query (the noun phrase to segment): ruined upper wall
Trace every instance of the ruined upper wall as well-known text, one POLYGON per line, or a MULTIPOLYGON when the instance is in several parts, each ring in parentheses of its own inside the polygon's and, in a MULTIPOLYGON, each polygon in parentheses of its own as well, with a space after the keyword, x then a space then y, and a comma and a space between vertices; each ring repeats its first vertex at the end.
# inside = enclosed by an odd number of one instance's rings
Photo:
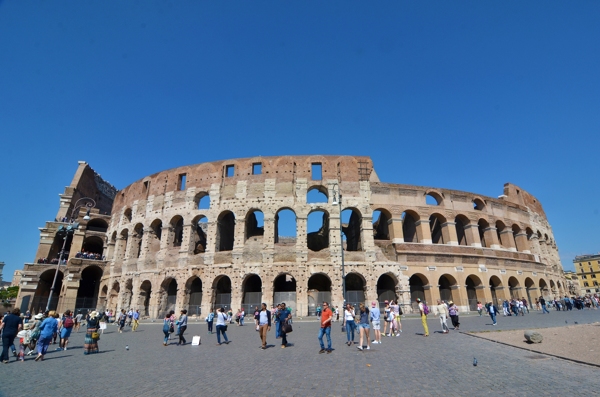
POLYGON ((528 208, 530 210, 544 217, 546 216, 542 206, 540 202, 532 195, 526 191, 515 185, 507 182, 504 186, 504 195, 507 196, 507 200, 518 204, 528 208))

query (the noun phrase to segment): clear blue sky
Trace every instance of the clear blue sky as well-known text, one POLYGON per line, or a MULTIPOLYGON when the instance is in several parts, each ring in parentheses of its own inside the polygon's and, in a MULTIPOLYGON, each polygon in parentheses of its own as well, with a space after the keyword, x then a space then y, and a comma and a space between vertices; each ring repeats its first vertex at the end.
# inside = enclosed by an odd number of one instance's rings
POLYGON ((56 215, 60 194, 74 175, 78 160, 84 160, 119 189, 155 172, 183 165, 230 158, 290 154, 346 154, 371 156, 382 181, 459 189, 491 196, 501 195, 504 182, 514 182, 540 199, 553 228, 565 269, 571 268, 574 255, 600 252, 599 224, 600 34, 600 1, 493 2, 313 1, 293 2, 99 1, 0 1, 0 132, 1 136, 0 261, 6 262, 4 279, 11 279, 13 271, 34 260, 41 225, 56 215))

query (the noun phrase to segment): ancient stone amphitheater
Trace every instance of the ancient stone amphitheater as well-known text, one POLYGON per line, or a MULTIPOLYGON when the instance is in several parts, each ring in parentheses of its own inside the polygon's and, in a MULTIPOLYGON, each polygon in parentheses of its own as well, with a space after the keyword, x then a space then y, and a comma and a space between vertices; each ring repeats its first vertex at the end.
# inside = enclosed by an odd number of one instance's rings
POLYGON ((341 307, 345 279, 346 301, 353 302, 397 300, 410 314, 417 296, 431 303, 439 299, 452 300, 466 311, 476 308, 477 301, 496 301, 512 297, 524 297, 531 301, 540 296, 564 294, 565 281, 552 231, 539 200, 524 190, 507 182, 499 198, 461 191, 380 182, 369 157, 353 156, 279 156, 228 160, 180 167, 147 176, 118 191, 113 190, 85 163, 81 161, 75 178, 63 194, 57 220, 45 223, 34 263, 26 264, 21 274, 21 291, 18 303, 37 311, 47 299, 55 265, 35 263, 39 258, 56 256, 62 241, 54 236, 77 199, 86 196, 113 202, 109 215, 94 207, 88 221, 82 219, 86 211, 75 211, 80 225, 70 244, 67 265, 60 268, 55 304, 59 309, 136 308, 145 316, 158 317, 168 310, 188 309, 191 314, 205 315, 212 306, 250 309, 265 301, 268 305, 284 301, 300 316, 311 315, 323 299, 341 307), (102 260, 77 257, 77 252, 98 253, 102 260))

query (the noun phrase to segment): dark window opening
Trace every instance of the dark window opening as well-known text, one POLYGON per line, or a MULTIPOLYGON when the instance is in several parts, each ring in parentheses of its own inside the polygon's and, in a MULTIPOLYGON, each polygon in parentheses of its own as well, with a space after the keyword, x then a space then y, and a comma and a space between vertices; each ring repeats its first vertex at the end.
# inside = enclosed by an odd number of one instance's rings
POLYGON ((322 164, 320 163, 312 163, 311 168, 311 179, 314 180, 321 180, 322 178, 322 164))
POLYGON ((186 184, 186 174, 180 174, 178 180, 178 184, 177 189, 180 190, 185 190, 186 184))
POLYGON ((256 163, 252 164, 252 175, 258 175, 262 174, 262 163, 256 163))
POLYGON ((235 174, 235 165, 227 165, 226 168, 226 177, 233 177, 235 174))

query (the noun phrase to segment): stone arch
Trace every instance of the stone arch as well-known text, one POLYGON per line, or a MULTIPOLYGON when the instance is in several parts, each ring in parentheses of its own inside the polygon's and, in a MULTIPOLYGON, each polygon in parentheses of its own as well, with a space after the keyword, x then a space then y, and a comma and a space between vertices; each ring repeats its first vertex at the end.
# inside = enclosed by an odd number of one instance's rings
POLYGON ((102 269, 99 266, 91 265, 86 267, 82 270, 76 297, 75 310, 79 310, 92 311, 96 309, 98 304, 98 296, 100 283, 103 273, 102 269))
POLYGON ((97 254, 102 258, 104 247, 104 240, 99 236, 85 236, 82 246, 82 252, 97 254))
POLYGON ((496 232, 497 237, 499 245, 503 248, 509 248, 510 246, 502 236, 503 232, 507 231, 506 230, 506 226, 503 221, 499 220, 497 220, 495 224, 496 232))
POLYGON ((503 288, 504 288, 500 278, 497 276, 491 276, 489 282, 490 289, 492 297, 493 302, 496 303, 500 302, 503 299, 505 299, 505 296, 503 292, 503 288))
POLYGON ((289 273, 282 273, 275 278, 273 282, 273 301, 276 305, 284 301, 288 307, 292 307, 296 309, 297 292, 296 291, 297 286, 295 278, 289 273))
POLYGON ((297 232, 297 219, 295 211, 287 207, 277 209, 274 220, 275 227, 274 230, 274 244, 291 244, 295 245, 297 232))
POLYGON ((197 254, 206 252, 207 244, 208 220, 206 216, 202 215, 198 215, 193 219, 192 223, 193 233, 192 231, 193 252, 195 255, 197 254))
POLYGON ((202 314, 201 310, 203 294, 202 283, 201 279, 197 276, 191 276, 186 282, 185 287, 184 306, 187 311, 188 309, 188 315, 194 315, 198 316, 202 314))
POLYGON ((432 213, 429 218, 429 224, 431 235, 433 245, 434 244, 444 244, 448 241, 444 241, 444 237, 442 229, 442 225, 446 222, 446 218, 442 215, 438 213, 432 213))
POLYGON ((54 259, 59 259, 64 243, 64 252, 63 259, 67 258, 70 251, 73 237, 73 234, 60 232, 56 231, 53 242, 50 248, 47 259, 49 263, 54 259), (66 242, 64 241, 66 237, 66 242))
POLYGON ((233 250, 234 243, 235 239, 235 224, 236 222, 234 213, 228 210, 221 213, 218 217, 217 222, 216 249, 216 251, 220 252, 225 251, 229 251, 233 250))
POLYGON ((130 279, 127 279, 124 286, 124 290, 122 294, 122 299, 121 308, 127 310, 131 308, 133 296, 133 279, 129 278, 130 279))
POLYGON ((438 206, 442 204, 443 204, 443 194, 440 193, 434 190, 430 190, 425 193, 425 201, 427 205, 434 205, 438 206))
POLYGON ((511 299, 519 299, 519 296, 520 284, 517 278, 513 276, 509 277, 508 282, 509 290, 511 299))
POLYGON ((326 187, 322 185, 314 185, 307 189, 307 193, 306 200, 307 204, 328 203, 328 191, 326 187))
POLYGON ((231 302, 232 286, 231 279, 226 275, 219 275, 214 279, 213 284, 213 305, 216 309, 222 307, 227 310, 231 308, 231 302))
POLYGON ((345 279, 346 293, 346 303, 350 303, 357 308, 360 303, 366 303, 366 296, 365 292, 367 283, 364 277, 360 273, 356 272, 351 272, 346 275, 345 279))
POLYGON ((103 311, 107 309, 108 286, 104 285, 101 289, 101 290, 98 297, 97 307, 103 311))
POLYGON ((260 236, 264 236, 264 215, 262 211, 258 209, 252 209, 248 211, 245 220, 245 240, 246 240, 252 237, 260 236))
POLYGON ((549 296, 549 292, 550 292, 548 285, 545 279, 541 278, 539 280, 539 286, 540 296, 545 297, 549 296))
POLYGON ((210 209, 210 197, 208 192, 204 191, 197 193, 194 198, 194 202, 195 206, 196 209, 203 210, 210 209))
POLYGON ((478 229, 482 248, 483 247, 491 248, 492 241, 487 241, 486 236, 486 231, 490 226, 487 220, 483 219, 479 219, 478 224, 478 229))
POLYGON ((409 283, 411 306, 413 312, 418 311, 416 300, 419 299, 426 302, 432 303, 432 299, 429 282, 425 275, 418 273, 414 273, 409 279, 409 283))
POLYGON ((458 245, 467 246, 470 244, 467 240, 466 227, 470 224, 470 220, 464 215, 460 214, 455 217, 454 223, 455 221, 455 226, 457 238, 458 245))
POLYGON ((317 231, 307 232, 307 248, 312 251, 319 251, 329 247, 329 213, 321 208, 310 212, 307 219, 307 231, 315 228, 314 227, 313 223, 317 222, 318 213, 321 213, 321 226, 317 231))
POLYGON ((130 244, 131 250, 130 257, 136 259, 140 257, 142 250, 142 244, 144 232, 144 227, 142 223, 135 224, 134 230, 132 236, 132 243, 130 244))
POLYGON ((132 222, 132 209, 128 207, 128 208, 125 209, 123 213, 123 223, 127 224, 132 222))
POLYGON ((140 290, 138 300, 138 306, 141 308, 140 313, 143 316, 150 316, 150 305, 152 290, 152 283, 148 280, 144 280, 140 286, 140 290))
POLYGON ((118 299, 120 291, 120 284, 118 281, 114 281, 111 286, 108 297, 107 309, 113 311, 113 313, 117 311, 119 309, 118 304, 119 304, 118 299))
MULTIPOLYGON (((451 275, 446 273, 441 276, 438 281, 440 299, 444 301, 453 301, 458 300, 458 295, 454 292, 457 287, 457 282, 455 278, 451 275)), ((459 306, 462 304, 459 302, 454 302, 459 306)))
POLYGON ((404 242, 411 243, 419 243, 419 237, 417 233, 417 229, 416 224, 420 219, 419 215, 415 211, 407 210, 402 213, 402 225, 404 240, 404 242))
POLYGON ((173 311, 175 312, 177 303, 177 298, 178 284, 175 278, 171 277, 166 277, 161 284, 159 289, 158 304, 158 318, 164 317, 168 312, 173 311))
POLYGON ((45 311, 50 295, 52 284, 56 273, 55 289, 52 294, 52 300, 51 298, 49 309, 54 311, 58 306, 59 298, 62 287, 64 275, 62 271, 58 270, 58 274, 56 269, 48 269, 40 274, 38 282, 31 305, 31 311, 39 313, 45 311))
POLYGON ((172 236, 170 243, 171 247, 181 247, 183 240, 183 229, 184 221, 182 216, 176 214, 169 223, 172 231, 172 236))
POLYGON ((531 292, 535 292, 534 293, 533 297, 534 299, 538 297, 536 291, 536 289, 534 281, 529 277, 528 276, 525 280, 524 284, 526 289, 526 292, 528 303, 530 306, 533 302, 532 296, 531 292))
POLYGON ((392 218, 391 213, 387 209, 379 208, 374 211, 372 216, 373 222, 373 234, 375 240, 390 240, 389 223, 392 218))
POLYGON ((242 283, 242 307, 246 314, 253 313, 256 309, 256 308, 260 309, 262 301, 262 281, 260 277, 256 274, 247 274, 242 283))
POLYGON ((485 303, 485 296, 483 284, 481 280, 478 276, 474 275, 468 275, 465 281, 465 286, 467 294, 468 304, 470 311, 477 311, 477 302, 485 303))
POLYGON ((379 304, 380 309, 385 308, 384 300, 393 301, 391 300, 398 301, 398 296, 397 292, 398 280, 396 276, 389 272, 383 274, 379 276, 377 283, 377 300, 379 304))
POLYGON ((347 208, 342 211, 342 227, 343 237, 346 244, 345 250, 349 251, 361 251, 363 246, 362 237, 362 216, 359 210, 355 208, 347 208))
POLYGON ((97 232, 106 233, 108 229, 108 224, 104 219, 98 218, 94 218, 89 221, 86 225, 86 230, 89 231, 93 231, 97 232))
POLYGON ((324 273, 314 273, 308 280, 307 284, 308 306, 308 315, 312 316, 316 315, 316 308, 325 301, 331 304, 331 287, 332 283, 328 275, 324 273))
POLYGON ((125 259, 127 256, 127 244, 129 236, 129 230, 126 228, 119 233, 119 239, 117 240, 117 244, 116 251, 119 255, 118 259, 125 259))
POLYGON ((473 209, 478 211, 482 211, 484 210, 486 205, 485 202, 485 201, 478 197, 476 197, 472 200, 473 208, 473 209))
POLYGON ((148 239, 148 247, 150 253, 154 253, 160 251, 161 240, 162 236, 162 220, 156 219, 151 223, 150 228, 151 232, 148 239))

